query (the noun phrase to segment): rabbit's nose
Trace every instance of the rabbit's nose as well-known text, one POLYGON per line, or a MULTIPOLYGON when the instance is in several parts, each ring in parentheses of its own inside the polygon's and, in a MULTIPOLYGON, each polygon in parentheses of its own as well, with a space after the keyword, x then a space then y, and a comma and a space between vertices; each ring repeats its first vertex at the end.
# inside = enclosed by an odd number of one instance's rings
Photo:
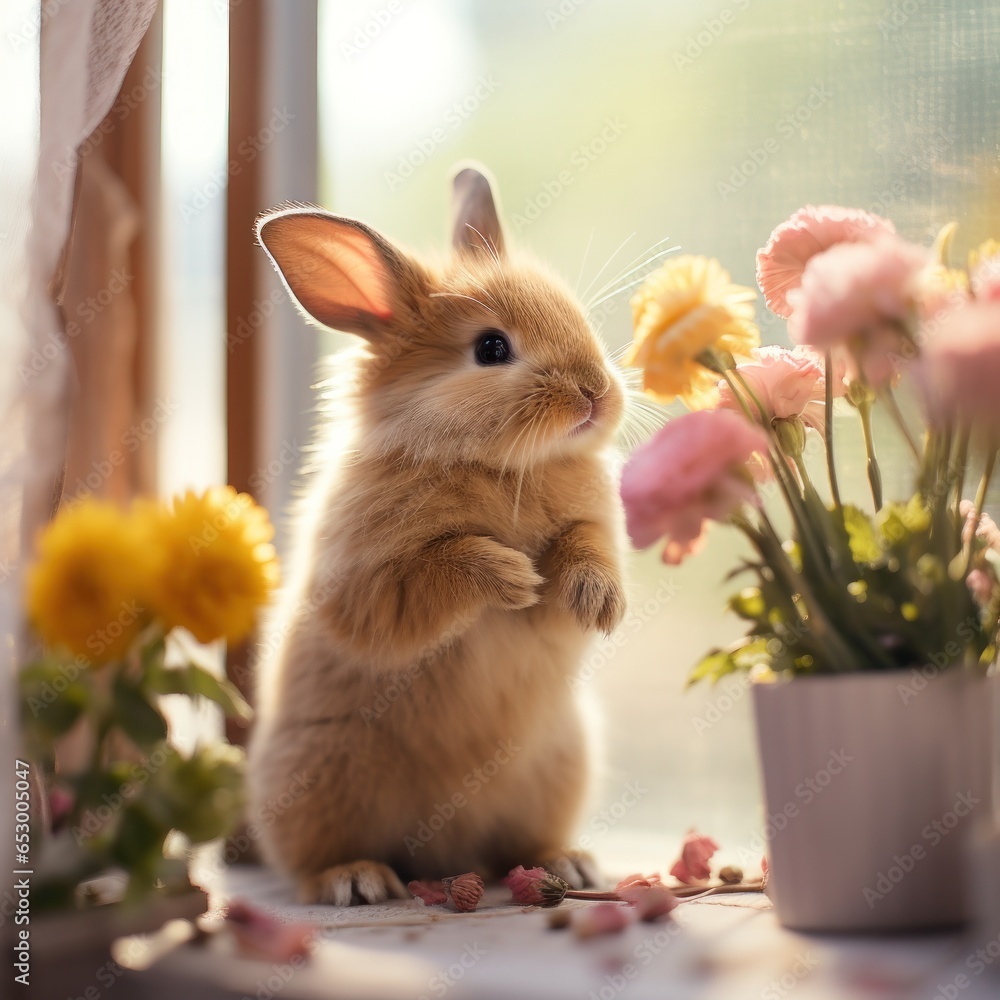
POLYGON ((596 379, 592 378, 586 381, 579 382, 579 389, 581 393, 587 400, 592 402, 601 398, 606 395, 610 388, 610 380, 606 376, 596 379))

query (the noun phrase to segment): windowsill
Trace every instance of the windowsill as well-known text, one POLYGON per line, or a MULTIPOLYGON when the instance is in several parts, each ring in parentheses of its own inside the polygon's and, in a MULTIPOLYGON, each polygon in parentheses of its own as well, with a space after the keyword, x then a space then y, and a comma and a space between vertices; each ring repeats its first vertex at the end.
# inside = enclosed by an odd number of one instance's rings
MULTIPOLYGON (((145 979, 143 997, 279 996, 283 999, 376 997, 388 1000, 418 997, 543 998, 574 1000, 656 997, 781 998, 793 994, 798 1000, 927 997, 965 971, 965 956, 976 951, 976 939, 947 934, 870 938, 794 934, 780 928, 768 901, 758 894, 737 894, 682 903, 667 923, 633 925, 620 934, 579 941, 571 931, 548 929, 548 911, 510 905, 506 889, 489 889, 478 912, 457 915, 413 901, 349 908, 295 905, 287 882, 265 871, 247 867, 227 871, 216 907, 227 897, 241 897, 285 920, 316 922, 321 928, 311 962, 299 969, 235 958, 220 939, 205 947, 184 946, 167 955, 145 979)), ((959 991, 964 1000, 995 999, 999 986, 988 970, 959 991)), ((592 905, 567 901, 564 906, 592 905)))

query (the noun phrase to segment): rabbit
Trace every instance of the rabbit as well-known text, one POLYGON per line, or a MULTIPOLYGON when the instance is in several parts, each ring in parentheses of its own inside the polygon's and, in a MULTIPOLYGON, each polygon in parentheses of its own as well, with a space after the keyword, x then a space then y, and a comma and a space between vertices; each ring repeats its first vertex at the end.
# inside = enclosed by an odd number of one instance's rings
POLYGON ((345 905, 408 897, 403 881, 474 871, 493 879, 518 864, 543 864, 580 886, 597 878, 591 859, 569 845, 591 778, 590 730, 575 699, 573 680, 592 633, 610 633, 625 614, 623 521, 617 493, 614 441, 624 406, 624 384, 570 292, 543 268, 508 251, 490 181, 481 167, 465 166, 452 178, 453 246, 449 260, 437 267, 399 248, 361 222, 302 205, 277 209, 258 219, 257 238, 303 313, 315 324, 358 335, 362 346, 334 359, 340 376, 328 387, 312 474, 299 510, 293 559, 258 669, 255 724, 248 752, 248 802, 261 823, 260 846, 265 861, 297 880, 301 900, 345 905))

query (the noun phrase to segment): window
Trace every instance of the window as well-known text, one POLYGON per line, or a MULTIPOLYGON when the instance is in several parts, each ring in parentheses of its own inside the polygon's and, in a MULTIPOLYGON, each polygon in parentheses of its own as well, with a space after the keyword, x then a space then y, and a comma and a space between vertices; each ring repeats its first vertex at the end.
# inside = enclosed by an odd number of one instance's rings
MULTIPOLYGON (((705 4, 555 0, 542 4, 431 0, 418 4, 320 1, 320 125, 323 204, 364 220, 413 247, 437 249, 443 240, 447 172, 463 156, 483 160, 498 176, 510 237, 556 267, 586 296, 601 288, 622 288, 595 310, 595 321, 613 350, 630 339, 627 272, 667 246, 718 257, 740 283, 754 285, 754 254, 775 226, 806 202, 854 205, 891 217, 905 237, 928 243, 949 219, 960 223, 956 246, 963 250, 996 232, 998 101, 993 67, 999 16, 988 4, 866 0, 856 3, 729 0, 705 4)), ((687 825, 696 825, 722 842, 725 855, 759 843, 754 834, 763 827, 748 692, 742 683, 683 691, 687 670, 709 646, 724 644, 741 634, 739 622, 723 611, 723 579, 738 548, 734 533, 717 527, 705 552, 678 569, 663 567, 653 551, 631 556, 633 616, 613 642, 598 646, 585 663, 585 689, 604 703, 609 769, 583 830, 608 867, 663 866, 687 825)), ((847 411, 837 418, 841 453, 852 458, 845 496, 868 503, 860 431, 847 411)), ((890 427, 879 437, 888 496, 908 487, 909 466, 890 427)), ((759 305, 763 342, 785 342, 783 324, 759 305)))

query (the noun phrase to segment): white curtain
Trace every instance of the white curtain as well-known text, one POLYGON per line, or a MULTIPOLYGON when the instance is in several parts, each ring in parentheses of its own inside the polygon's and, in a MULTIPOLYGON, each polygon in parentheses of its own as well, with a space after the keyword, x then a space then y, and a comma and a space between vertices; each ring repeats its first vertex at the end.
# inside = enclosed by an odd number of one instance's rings
POLYGON ((0 671, 0 760, 6 773, 0 796, 0 831, 12 830, 12 763, 17 755, 16 710, 13 681, 21 650, 21 616, 22 559, 40 525, 49 517, 63 467, 71 377, 69 353, 62 337, 59 312, 50 294, 70 232, 78 148, 107 114, 155 9, 157 0, 10 0, 2 6, 0 31, 6 50, 0 62, 0 91, 7 95, 5 117, 11 121, 0 147, 0 286, 0 470, 0 636, 3 640, 4 669, 0 671))

